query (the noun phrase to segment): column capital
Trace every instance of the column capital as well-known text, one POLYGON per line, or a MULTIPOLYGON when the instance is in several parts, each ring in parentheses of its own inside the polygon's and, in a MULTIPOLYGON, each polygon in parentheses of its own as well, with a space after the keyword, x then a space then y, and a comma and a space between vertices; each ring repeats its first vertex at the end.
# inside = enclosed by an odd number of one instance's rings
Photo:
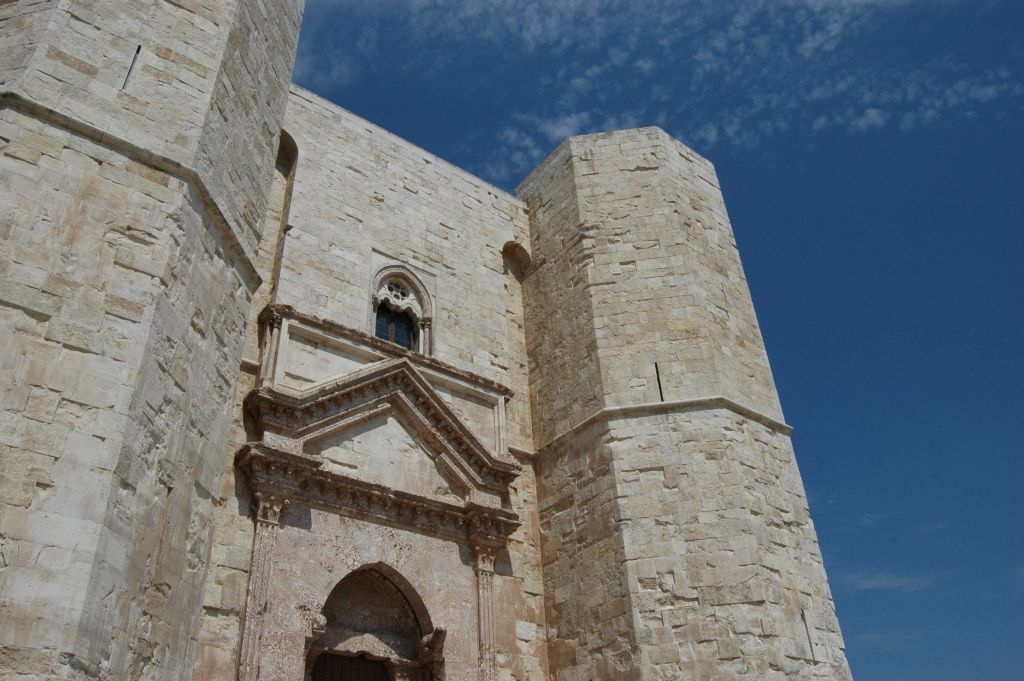
POLYGON ((284 508, 289 502, 289 500, 279 495, 268 494, 264 492, 256 492, 254 495, 255 518, 257 522, 273 525, 278 525, 280 521, 280 517, 284 508))

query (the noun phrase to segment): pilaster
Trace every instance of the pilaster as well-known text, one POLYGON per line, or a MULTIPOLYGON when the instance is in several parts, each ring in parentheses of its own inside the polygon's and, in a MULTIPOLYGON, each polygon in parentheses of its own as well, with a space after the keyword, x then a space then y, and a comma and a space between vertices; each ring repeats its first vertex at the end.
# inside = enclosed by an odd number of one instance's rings
POLYGON ((495 658, 496 653, 495 644, 494 597, 494 569, 497 547, 487 543, 477 542, 473 546, 475 558, 474 569, 477 581, 478 629, 480 656, 480 681, 494 681, 496 677, 495 658))
POLYGON ((254 521, 255 528, 253 550, 241 640, 238 681, 256 681, 259 677, 259 654, 263 631, 263 617, 266 610, 273 555, 281 514, 288 501, 281 497, 257 491, 254 495, 255 516, 254 521))

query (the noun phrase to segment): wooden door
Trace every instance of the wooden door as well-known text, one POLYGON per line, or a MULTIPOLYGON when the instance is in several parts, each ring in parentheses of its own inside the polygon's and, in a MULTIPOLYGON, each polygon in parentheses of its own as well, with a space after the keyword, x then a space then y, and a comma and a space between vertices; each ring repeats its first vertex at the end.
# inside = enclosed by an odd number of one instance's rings
POLYGON ((370 660, 363 657, 353 657, 324 653, 317 658, 312 675, 313 681, 390 681, 387 667, 383 662, 370 660))

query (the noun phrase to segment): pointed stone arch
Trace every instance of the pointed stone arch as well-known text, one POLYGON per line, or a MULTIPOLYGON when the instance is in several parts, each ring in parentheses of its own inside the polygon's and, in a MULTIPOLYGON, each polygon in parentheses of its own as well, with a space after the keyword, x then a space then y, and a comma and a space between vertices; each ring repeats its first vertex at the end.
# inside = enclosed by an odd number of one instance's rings
POLYGON ((410 268, 397 264, 391 264, 379 269, 373 279, 371 286, 371 311, 369 332, 375 336, 378 314, 382 306, 407 314, 412 318, 417 328, 417 335, 413 344, 409 349, 424 355, 430 355, 432 350, 432 336, 433 302, 427 288, 423 282, 410 268), (405 292, 394 291, 396 285, 405 292))
POLYGON ((385 563, 373 563, 351 571, 337 583, 325 598, 319 627, 312 632, 306 664, 306 679, 313 681, 319 658, 325 655, 362 659, 385 667, 390 678, 396 681, 443 681, 445 631, 434 627, 429 613, 419 593, 401 573, 385 563))

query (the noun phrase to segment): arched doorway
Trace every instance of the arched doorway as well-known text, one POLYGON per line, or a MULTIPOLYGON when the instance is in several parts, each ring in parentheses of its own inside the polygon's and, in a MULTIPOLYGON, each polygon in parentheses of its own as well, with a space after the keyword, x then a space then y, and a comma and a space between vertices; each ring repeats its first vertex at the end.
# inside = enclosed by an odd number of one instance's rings
POLYGON ((426 609, 418 595, 401 575, 386 566, 378 565, 360 569, 350 574, 335 586, 322 609, 324 629, 312 644, 307 664, 307 678, 311 681, 443 681, 443 648, 445 632, 432 626, 426 609))

